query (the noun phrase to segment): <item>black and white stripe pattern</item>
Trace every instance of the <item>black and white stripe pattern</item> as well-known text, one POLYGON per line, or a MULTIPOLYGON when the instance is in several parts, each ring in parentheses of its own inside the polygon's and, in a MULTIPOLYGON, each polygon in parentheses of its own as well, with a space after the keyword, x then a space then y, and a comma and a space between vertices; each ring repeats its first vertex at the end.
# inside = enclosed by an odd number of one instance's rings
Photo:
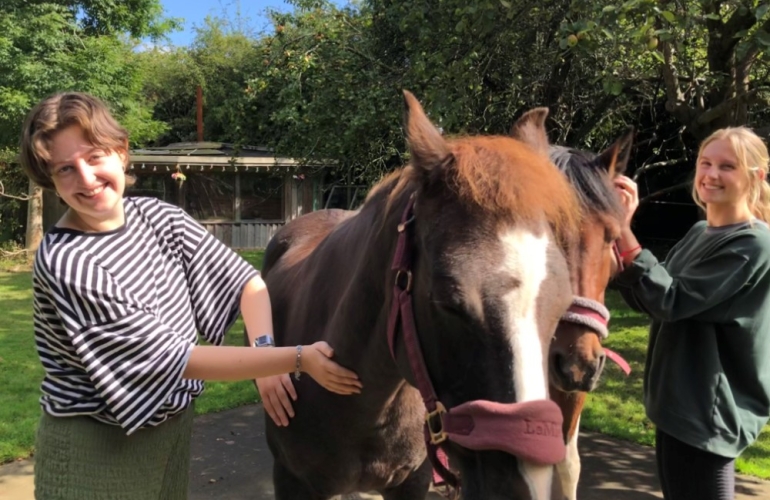
POLYGON ((55 416, 89 415, 103 422, 121 425, 129 434, 144 426, 155 426, 185 409, 204 390, 202 381, 181 379, 193 345, 197 344, 199 331, 209 343, 220 345, 228 328, 237 318, 243 286, 259 273, 177 207, 152 198, 125 198, 124 202, 126 225, 114 231, 94 234, 56 228, 46 235, 36 255, 33 276, 34 304, 34 325, 37 349, 46 374, 42 384, 41 404, 44 411, 55 416))

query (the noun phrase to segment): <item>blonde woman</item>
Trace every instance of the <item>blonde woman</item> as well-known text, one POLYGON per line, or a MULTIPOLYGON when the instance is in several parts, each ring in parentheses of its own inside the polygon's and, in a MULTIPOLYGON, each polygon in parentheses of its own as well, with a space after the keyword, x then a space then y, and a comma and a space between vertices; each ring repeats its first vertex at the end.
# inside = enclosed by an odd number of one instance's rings
POLYGON ((734 459, 757 438, 770 415, 770 232, 766 223, 770 215, 770 189, 767 183, 768 151, 762 140, 747 127, 719 129, 703 142, 698 153, 693 190, 694 201, 705 210, 707 220, 696 223, 661 263, 639 245, 629 226, 639 202, 636 183, 624 176, 615 181, 627 213, 626 222, 619 245, 627 267, 615 280, 628 305, 649 315, 652 319, 644 378, 644 401, 647 415, 656 427, 656 458, 663 495, 668 500, 725 500, 734 498, 734 459))
POLYGON ((21 159, 28 176, 38 185, 55 191, 69 208, 45 237, 35 257, 33 276, 35 337, 38 354, 45 371, 40 402, 43 412, 38 428, 35 452, 35 487, 37 499, 90 499, 159 500, 186 499, 194 399, 203 392, 203 380, 245 380, 293 372, 306 372, 327 389, 344 395, 360 392, 361 385, 355 374, 332 362, 332 348, 321 342, 308 346, 257 349, 248 347, 220 347, 226 331, 240 313, 253 337, 273 334, 269 294, 258 272, 177 207, 151 198, 123 197, 127 181, 128 136, 102 102, 84 93, 62 93, 44 100, 31 111, 22 129, 21 159), (215 346, 197 346, 199 333, 215 346))

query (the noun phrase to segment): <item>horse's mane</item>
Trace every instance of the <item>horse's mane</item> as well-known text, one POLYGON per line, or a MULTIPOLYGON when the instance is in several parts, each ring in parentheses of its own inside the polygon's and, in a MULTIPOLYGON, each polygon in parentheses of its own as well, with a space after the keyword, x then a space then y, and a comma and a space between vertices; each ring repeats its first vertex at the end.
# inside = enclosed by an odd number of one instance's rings
MULTIPOLYGON (((481 210, 501 220, 511 220, 516 222, 539 221, 544 216, 558 238, 565 242, 577 232, 581 214, 579 203, 567 179, 559 173, 545 156, 540 155, 523 143, 509 137, 495 136, 475 136, 447 140, 454 160, 447 162, 430 175, 441 175, 446 185, 457 197, 460 202, 481 210)), ((415 166, 408 165, 384 177, 369 193, 365 205, 374 202, 386 193, 388 212, 392 205, 398 204, 404 192, 412 192, 418 188, 421 174, 415 166)))
POLYGON ((597 161, 597 155, 579 150, 561 146, 550 146, 550 158, 558 168, 562 171, 574 188, 579 201, 583 209, 594 213, 607 214, 618 219, 622 218, 622 208, 612 187, 607 181, 606 168, 597 161))

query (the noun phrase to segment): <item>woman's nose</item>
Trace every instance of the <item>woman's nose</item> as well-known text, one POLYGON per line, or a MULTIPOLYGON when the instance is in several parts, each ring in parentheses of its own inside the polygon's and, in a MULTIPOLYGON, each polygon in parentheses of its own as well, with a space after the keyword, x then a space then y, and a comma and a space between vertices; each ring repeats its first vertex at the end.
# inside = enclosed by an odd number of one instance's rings
POLYGON ((75 161, 75 165, 78 173, 79 179, 81 183, 87 186, 91 184, 95 178, 95 169, 88 162, 83 159, 75 161))

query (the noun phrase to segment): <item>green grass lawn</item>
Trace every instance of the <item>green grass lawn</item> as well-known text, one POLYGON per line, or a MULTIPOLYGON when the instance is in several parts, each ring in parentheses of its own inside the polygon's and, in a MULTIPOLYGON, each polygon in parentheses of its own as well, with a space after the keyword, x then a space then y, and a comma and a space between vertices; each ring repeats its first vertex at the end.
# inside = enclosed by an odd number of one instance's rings
MULTIPOLYGON (((42 371, 35 351, 32 330, 32 302, 29 272, 0 272, 0 300, 3 318, 0 322, 0 432, 0 463, 31 455, 33 446, 35 426, 39 415, 38 394, 42 371)), ((608 306, 612 312, 611 335, 606 345, 617 351, 629 361, 633 370, 628 378, 613 363, 608 365, 599 388, 590 395, 581 422, 582 428, 647 445, 653 445, 654 429, 644 415, 641 399, 643 367, 648 323, 645 317, 626 308, 615 293, 608 296, 608 306)), ((258 396, 252 382, 245 381, 236 383, 214 382, 207 383, 205 392, 196 405, 196 411, 201 414, 223 410, 258 401, 258 396)), ((770 426, 757 441, 738 461, 738 471, 770 480, 770 426)), ((240 319, 228 332, 226 340, 227 345, 242 345, 243 324, 240 319)), ((243 256, 257 268, 261 268, 262 252, 242 252, 243 256)))

